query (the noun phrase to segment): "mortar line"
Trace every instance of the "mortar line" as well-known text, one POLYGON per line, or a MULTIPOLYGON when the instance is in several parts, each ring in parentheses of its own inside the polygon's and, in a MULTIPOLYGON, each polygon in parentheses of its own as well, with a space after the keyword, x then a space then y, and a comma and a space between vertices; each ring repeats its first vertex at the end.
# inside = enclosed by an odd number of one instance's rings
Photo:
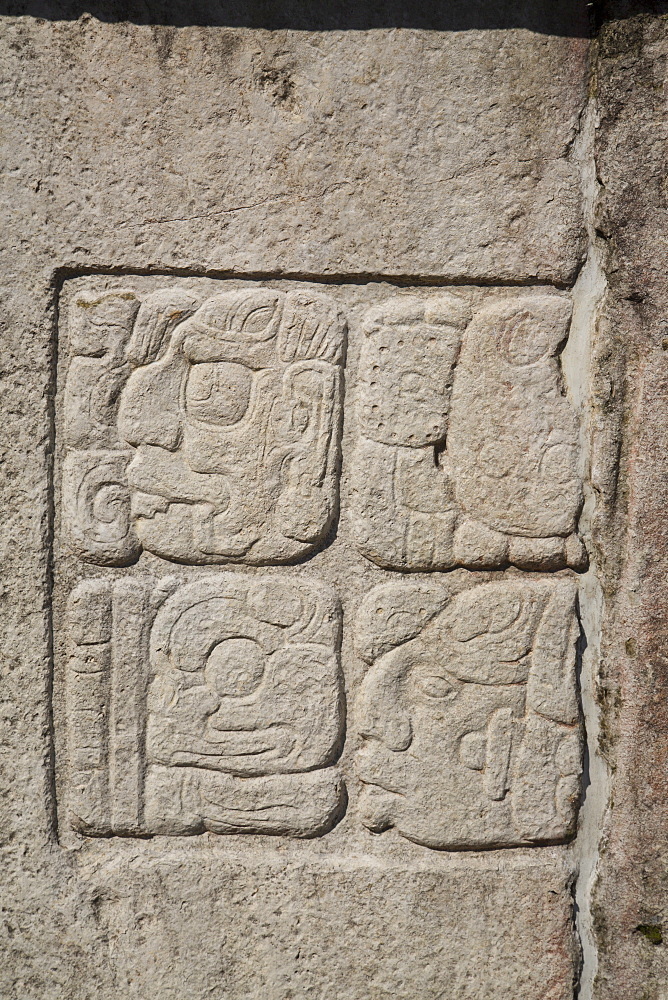
POLYGON ((49 309, 51 324, 48 346, 48 364, 45 388, 45 408, 46 434, 45 457, 46 472, 45 551, 45 617, 47 664, 45 681, 46 747, 45 789, 48 835, 53 842, 58 843, 58 821, 56 759, 56 743, 53 700, 55 669, 55 635, 53 599, 55 572, 55 472, 56 450, 56 406, 58 359, 58 331, 61 284, 54 273, 51 277, 49 309))
POLYGON ((583 637, 580 666, 581 701, 586 735, 585 766, 578 830, 573 849, 577 868, 574 889, 574 922, 581 952, 580 966, 574 992, 575 1000, 592 1000, 597 967, 597 952, 592 913, 591 896, 596 877, 601 835, 609 800, 610 778, 608 766, 599 751, 600 715, 597 697, 603 598, 596 565, 596 548, 591 542, 596 495, 590 483, 593 447, 590 403, 592 392, 592 359, 598 314, 606 287, 601 251, 596 238, 594 216, 599 189, 594 158, 594 143, 597 113, 595 99, 590 97, 583 118, 576 156, 580 164, 588 242, 588 254, 573 291, 573 320, 569 340, 562 354, 562 368, 569 396, 580 417, 580 452, 585 501, 580 521, 580 529, 591 553, 592 564, 580 580, 580 611, 583 637))

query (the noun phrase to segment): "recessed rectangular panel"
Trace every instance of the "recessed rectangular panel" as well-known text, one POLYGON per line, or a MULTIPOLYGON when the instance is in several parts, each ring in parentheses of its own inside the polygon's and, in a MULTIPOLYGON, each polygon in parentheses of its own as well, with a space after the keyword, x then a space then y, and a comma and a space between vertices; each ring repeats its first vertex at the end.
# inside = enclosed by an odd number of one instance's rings
POLYGON ((271 841, 341 859, 353 852, 432 865, 441 851, 476 851, 567 842, 574 835, 580 789, 581 727, 576 678, 577 572, 587 561, 577 528, 582 500, 578 422, 559 363, 571 318, 570 293, 550 288, 436 287, 97 275, 67 281, 61 297, 57 471, 56 613, 59 623, 55 693, 60 830, 82 838, 242 834, 250 852, 271 841))

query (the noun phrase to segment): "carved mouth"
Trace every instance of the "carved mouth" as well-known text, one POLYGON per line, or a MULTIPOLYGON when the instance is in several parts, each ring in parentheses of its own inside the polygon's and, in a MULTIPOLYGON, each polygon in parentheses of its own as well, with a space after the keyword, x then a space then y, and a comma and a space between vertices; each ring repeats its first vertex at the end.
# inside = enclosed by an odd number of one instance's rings
POLYGON ((405 777, 403 771, 405 760, 398 761, 395 757, 405 758, 404 754, 394 755, 388 752, 384 752, 384 748, 374 741, 374 745, 368 744, 359 751, 356 761, 356 774, 362 785, 367 787, 371 792, 375 789, 389 794, 405 796, 405 777))
POLYGON ((405 793, 394 787, 391 787, 388 783, 382 782, 376 779, 372 780, 358 775, 360 782, 365 788, 378 789, 384 792, 405 797, 405 793))

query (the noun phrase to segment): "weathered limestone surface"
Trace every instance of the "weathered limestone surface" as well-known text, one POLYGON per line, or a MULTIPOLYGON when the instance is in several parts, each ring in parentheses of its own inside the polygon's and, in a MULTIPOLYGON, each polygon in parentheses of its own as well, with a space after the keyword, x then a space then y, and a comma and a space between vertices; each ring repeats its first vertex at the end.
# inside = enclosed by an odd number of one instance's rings
MULTIPOLYGON (((584 94, 587 44, 582 17, 566 5, 562 18, 568 35, 496 29, 465 32, 398 30, 300 32, 106 23, 84 14, 79 20, 7 19, 2 32, 8 197, 23 248, 50 253, 50 266, 185 267, 318 274, 383 274, 523 280, 527 275, 565 282, 574 276, 584 243, 574 146, 584 94)), ((478 20, 484 28, 491 5, 483 3, 478 20)))
POLYGON ((665 4, 647 5, 643 14, 629 5, 611 3, 598 41, 596 86, 600 118, 596 154, 601 187, 597 223, 604 248, 609 287, 599 329, 601 374, 609 389, 599 400, 599 414, 605 414, 613 442, 623 444, 619 483, 604 484, 600 517, 600 539, 608 613, 603 622, 603 745, 613 769, 612 794, 596 888, 594 916, 599 949, 596 997, 661 1000, 668 994, 668 965, 664 943, 668 913, 666 862, 668 818, 668 676, 666 671, 668 584, 667 488, 668 420, 668 303, 666 234, 668 230, 665 179, 668 25, 665 4))
MULTIPOLYGON (((572 920, 573 839, 580 798, 583 732, 576 673, 578 575, 587 558, 578 530, 582 499, 578 420, 554 352, 569 334, 571 293, 543 287, 396 287, 381 281, 364 283, 100 274, 67 278, 59 292, 54 484, 55 512, 53 721, 58 844, 76 858, 78 878, 127 856, 140 857, 141 879, 169 856, 217 886, 221 862, 241 894, 253 898, 248 920, 266 928, 274 890, 300 923, 263 932, 292 938, 297 959, 284 973, 254 958, 264 949, 252 931, 217 924, 231 950, 187 980, 193 997, 205 994, 222 968, 230 997, 306 990, 362 998, 368 986, 410 997, 439 997, 446 979, 459 997, 538 996, 570 997, 578 963, 572 920), (431 467, 431 504, 452 512, 449 535, 424 503, 428 469, 389 489, 367 489, 360 457, 378 435, 431 467), (387 523, 380 543, 399 532, 409 559, 412 543, 450 548, 450 574, 400 573, 365 548, 364 520, 387 523), (502 532, 491 492, 475 495, 475 520, 468 516, 466 467, 484 457, 502 483, 509 470, 521 485, 502 532), (513 420, 507 436, 495 441, 495 422, 470 444, 466 433, 500 382, 513 420), (367 910, 379 892, 404 914, 387 934, 367 910), (319 904, 343 941, 331 955, 307 887, 317 875, 319 904), (479 947, 499 949, 498 964, 472 970, 479 947), (416 519, 417 529, 404 534, 401 510, 386 512, 392 495, 416 519), (402 319, 397 330, 384 328, 369 357, 368 337, 386 317, 402 319), (473 538, 463 557, 455 545, 461 522, 473 538), (462 927, 494 945, 459 944, 462 927), (526 916, 529 908, 544 922, 537 942, 526 916), (436 916, 429 931, 417 931, 422 907, 436 916), (425 366, 413 341, 445 363, 425 366), (494 330, 479 352, 480 323, 494 330), (359 961, 355 977, 343 976, 350 960, 359 961), (417 969, 415 954, 436 957, 417 969), (523 575, 513 561, 542 572, 523 575)), ((120 946, 110 960, 116 984, 169 996, 183 988, 177 971, 157 970, 120 946)), ((104 931, 115 942, 134 910, 106 866, 104 931)), ((195 930, 178 918, 176 934, 214 934, 207 921, 195 930)), ((211 897, 192 887, 197 912, 211 897)))
POLYGON ((648 853, 663 816, 639 824, 635 803, 645 774, 638 746, 648 732, 661 752, 662 715, 637 664, 662 655, 661 497, 652 463, 663 460, 662 213, 649 201, 660 144, 629 200, 629 162, 658 109, 663 21, 642 21, 603 33, 599 58, 601 231, 610 244, 610 288, 599 330, 590 392, 578 276, 587 254, 585 113, 589 96, 585 5, 481 3, 405 15, 389 5, 323 6, 319 21, 301 5, 174 8, 173 16, 69 5, 9 6, 0 34, 3 97, 2 458, 0 993, 2 1000, 340 998, 344 1000, 572 1000, 582 961, 573 904, 581 847, 584 744, 592 729, 580 698, 591 584, 600 575, 606 600, 604 734, 618 784, 595 896, 601 997, 662 997, 659 952, 636 927, 661 923, 659 864, 648 853), (629 852, 635 847, 650 873, 641 898, 629 852), (627 105, 639 59, 652 83, 627 105), (650 547, 638 541, 650 518, 658 526, 650 547), (642 245, 654 233, 649 271, 642 245))
POLYGON ((440 570, 459 565, 475 568, 496 568, 509 562, 525 569, 585 568, 586 552, 576 530, 583 499, 577 452, 578 420, 563 391, 562 376, 556 356, 567 337, 572 312, 569 296, 541 293, 487 295, 475 307, 469 298, 447 294, 427 300, 397 296, 385 307, 368 313, 364 323, 365 338, 360 364, 358 418, 360 429, 352 469, 354 531, 361 551, 375 563, 390 569, 440 570))

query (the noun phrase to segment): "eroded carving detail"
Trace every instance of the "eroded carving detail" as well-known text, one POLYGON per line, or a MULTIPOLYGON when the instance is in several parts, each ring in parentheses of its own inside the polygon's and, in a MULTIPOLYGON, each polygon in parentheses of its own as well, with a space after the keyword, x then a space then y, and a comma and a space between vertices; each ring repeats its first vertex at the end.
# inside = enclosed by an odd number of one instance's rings
POLYGON ((118 436, 116 422, 119 394, 131 370, 123 354, 140 304, 133 291, 119 290, 98 295, 83 293, 77 296, 70 311, 69 332, 71 350, 74 356, 69 368, 65 388, 64 438, 67 449, 63 467, 62 510, 64 525, 73 548, 82 559, 104 565, 126 565, 138 559, 141 547, 131 521, 130 500, 126 471, 132 452, 118 436))
POLYGON ((375 587, 363 600, 356 623, 357 652, 370 666, 360 691, 358 707, 359 727, 364 740, 356 760, 362 785, 362 822, 375 833, 394 827, 404 838, 432 848, 467 849, 560 841, 574 833, 580 782, 581 738, 575 675, 575 650, 579 629, 575 608, 576 589, 572 580, 514 580, 481 584, 453 596, 442 586, 429 583, 392 583, 375 587))
POLYGON ((224 573, 181 585, 175 578, 84 581, 71 593, 68 614, 67 710, 69 759, 68 794, 70 821, 76 830, 91 835, 194 834, 209 830, 221 833, 248 832, 311 836, 324 832, 336 822, 344 803, 344 788, 334 764, 342 746, 344 711, 339 659, 341 617, 338 601, 329 589, 309 579, 296 583, 267 576, 250 578, 224 573))
POLYGON ((337 514, 342 378, 346 328, 342 315, 330 299, 303 291, 287 293, 255 287, 217 294, 200 305, 190 293, 178 288, 159 291, 138 302, 133 293, 112 292, 96 298, 82 294, 74 302, 71 319, 73 360, 68 375, 65 397, 66 441, 69 447, 63 484, 63 506, 70 538, 80 558, 99 564, 126 565, 137 559, 142 547, 167 559, 196 564, 235 562, 262 564, 289 562, 319 547, 337 514))
POLYGON ((583 491, 577 468, 578 421, 563 392, 557 354, 567 336, 571 307, 564 295, 535 293, 495 300, 479 309, 472 319, 462 298, 452 294, 425 299, 402 296, 368 313, 364 326, 365 339, 360 366, 359 438, 353 461, 352 505, 354 530, 361 552, 383 567, 416 570, 447 569, 457 565, 473 568, 495 568, 510 563, 526 569, 585 568, 587 555, 576 532, 583 491))

